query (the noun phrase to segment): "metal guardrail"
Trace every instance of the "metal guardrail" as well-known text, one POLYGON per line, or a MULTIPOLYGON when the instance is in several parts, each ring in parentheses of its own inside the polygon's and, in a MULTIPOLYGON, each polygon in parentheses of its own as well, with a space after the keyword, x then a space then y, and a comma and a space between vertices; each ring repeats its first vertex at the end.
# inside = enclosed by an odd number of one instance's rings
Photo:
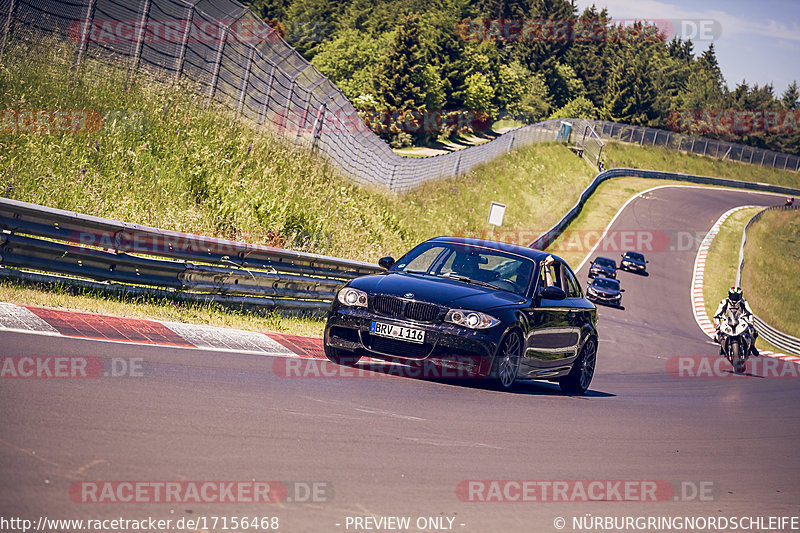
MULTIPOLYGON (((379 266, 368 263, 170 231, 70 212, 0 197, 0 228, 8 233, 0 234, 0 265, 46 272, 38 281, 72 284, 71 278, 54 278, 53 274, 140 287, 180 291, 180 297, 192 299, 201 294, 224 296, 237 303, 244 303, 248 297, 262 298, 261 304, 284 309, 320 310, 328 307, 338 288, 351 278, 382 271, 379 266)), ((0 275, 15 277, 6 268, 0 275)), ((220 301, 225 300, 203 296, 202 300, 220 301)), ((82 285, 99 289, 102 285, 82 285)))
MULTIPOLYGON (((177 232, 65 211, 0 197, 0 277, 56 285, 66 285, 91 290, 132 294, 152 294, 173 299, 207 302, 248 307, 317 312, 327 309, 337 290, 349 279, 383 271, 379 266, 369 263, 177 232)), ((742 182, 726 179, 635 169, 613 169, 600 173, 582 193, 576 205, 554 226, 529 245, 545 250, 577 215, 600 183, 610 178, 628 176, 730 186, 800 196, 800 190, 772 185, 742 182)))
POLYGON ((649 179, 672 180, 701 184, 721 186, 782 194, 790 196, 800 196, 800 189, 786 187, 761 183, 747 182, 730 179, 650 170, 623 168, 614 168, 599 173, 581 194, 575 205, 552 227, 528 245, 531 247, 544 250, 557 239, 570 223, 576 218, 583 208, 586 202, 602 182, 615 177, 636 177, 649 179))
MULTIPOLYGON (((756 315, 755 320, 756 327, 760 335, 774 346, 791 354, 800 355, 800 339, 780 331, 766 323, 765 321, 756 315)), ((736 277, 736 285, 741 285, 741 275, 744 264, 744 250, 747 238, 747 231, 753 223, 759 220, 765 212, 773 210, 800 209, 800 206, 796 205, 788 206, 787 205, 769 207, 760 211, 747 222, 743 231, 739 254, 739 260, 736 277)))

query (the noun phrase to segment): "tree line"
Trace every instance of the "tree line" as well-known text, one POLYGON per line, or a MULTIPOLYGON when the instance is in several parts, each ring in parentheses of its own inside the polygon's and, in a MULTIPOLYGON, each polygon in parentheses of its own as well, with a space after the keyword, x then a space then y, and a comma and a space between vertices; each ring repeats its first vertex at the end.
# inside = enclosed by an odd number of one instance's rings
POLYGON ((800 130, 796 120, 800 115, 800 94, 796 80, 779 96, 771 84, 751 84, 743 80, 730 90, 717 60, 713 42, 698 54, 692 41, 666 35, 662 28, 643 22, 616 25, 607 9, 588 8, 579 13, 573 2, 561 0, 247 0, 253 11, 280 32, 293 47, 342 89, 374 130, 395 146, 426 143, 467 129, 475 130, 498 119, 509 118, 528 123, 559 117, 596 118, 624 123, 670 129, 800 155, 800 130), (419 120, 419 110, 438 111, 440 128, 410 129, 396 126, 414 112, 411 120, 419 120), (446 120, 448 114, 462 114, 466 110, 491 117, 472 121, 446 120))

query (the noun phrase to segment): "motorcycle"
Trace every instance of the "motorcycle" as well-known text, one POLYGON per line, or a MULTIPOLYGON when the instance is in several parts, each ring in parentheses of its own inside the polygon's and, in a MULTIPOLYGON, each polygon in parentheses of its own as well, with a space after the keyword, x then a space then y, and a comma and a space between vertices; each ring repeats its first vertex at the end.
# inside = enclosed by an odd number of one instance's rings
POLYGON ((746 318, 743 311, 740 308, 729 306, 721 320, 719 330, 719 340, 723 353, 732 365, 736 373, 744 373, 746 360, 751 351, 754 340, 752 332, 752 324, 746 318))

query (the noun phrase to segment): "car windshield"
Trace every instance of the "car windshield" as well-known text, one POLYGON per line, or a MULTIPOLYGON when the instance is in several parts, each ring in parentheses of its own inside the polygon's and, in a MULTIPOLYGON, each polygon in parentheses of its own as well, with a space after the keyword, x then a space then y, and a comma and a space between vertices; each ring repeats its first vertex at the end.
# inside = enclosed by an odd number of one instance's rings
POLYGON ((644 257, 642 254, 634 252, 628 252, 625 254, 625 258, 640 262, 644 262, 644 257))
POLYGON ((399 259, 390 270, 442 277, 524 295, 528 288, 535 265, 533 260, 513 254, 478 246, 439 242, 421 244, 399 259))
POLYGON ((601 257, 599 257, 595 259, 595 264, 606 267, 611 267, 615 268, 616 266, 615 262, 612 260, 607 258, 601 257))
POLYGON ((596 278, 593 283, 594 286, 601 289, 610 290, 619 290, 619 282, 614 280, 602 278, 596 278))

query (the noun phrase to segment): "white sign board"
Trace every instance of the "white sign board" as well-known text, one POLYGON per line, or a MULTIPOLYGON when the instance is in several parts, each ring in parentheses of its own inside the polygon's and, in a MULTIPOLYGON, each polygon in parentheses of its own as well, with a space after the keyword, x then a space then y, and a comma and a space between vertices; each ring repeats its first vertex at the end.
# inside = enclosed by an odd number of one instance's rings
POLYGON ((495 226, 501 226, 502 224, 506 207, 506 205, 495 202, 491 202, 489 214, 488 219, 488 223, 495 226))

